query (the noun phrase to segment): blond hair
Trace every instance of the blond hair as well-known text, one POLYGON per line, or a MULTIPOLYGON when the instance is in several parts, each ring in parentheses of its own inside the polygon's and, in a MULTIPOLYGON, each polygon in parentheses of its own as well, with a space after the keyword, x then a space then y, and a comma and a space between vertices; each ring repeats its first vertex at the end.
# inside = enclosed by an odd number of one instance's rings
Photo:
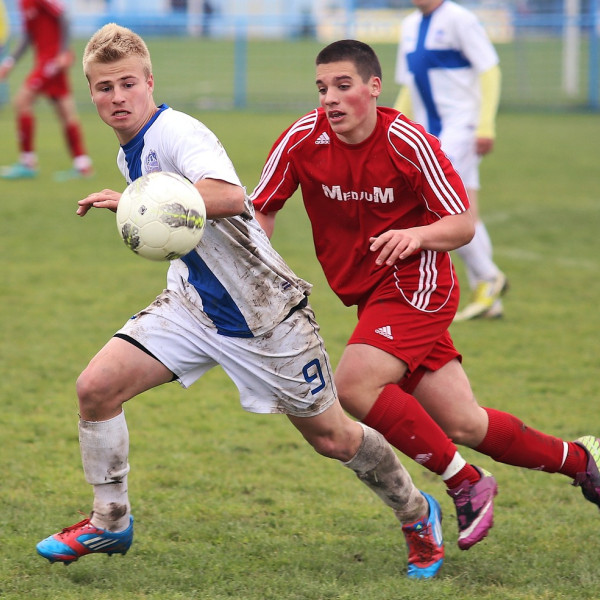
POLYGON ((132 57, 138 57, 142 63, 145 76, 149 77, 152 72, 152 65, 149 51, 146 44, 140 36, 127 28, 113 23, 109 23, 101 28, 91 37, 86 46, 83 55, 83 67, 84 73, 89 80, 88 71, 89 65, 96 63, 105 64, 132 57))

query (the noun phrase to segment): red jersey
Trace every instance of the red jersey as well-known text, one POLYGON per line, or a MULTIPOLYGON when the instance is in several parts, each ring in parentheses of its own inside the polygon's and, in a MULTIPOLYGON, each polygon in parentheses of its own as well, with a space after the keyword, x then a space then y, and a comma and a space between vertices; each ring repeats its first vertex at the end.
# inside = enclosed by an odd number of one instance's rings
POLYGON ((251 197, 257 210, 267 213, 280 210, 299 185, 312 227, 316 253, 331 287, 346 305, 361 304, 381 285, 394 279, 396 289, 409 304, 421 311, 434 312, 446 304, 456 284, 449 253, 424 250, 391 266, 375 264, 378 253, 371 252, 369 239, 391 229, 403 229, 430 224, 443 217, 464 212, 469 206, 467 194, 462 181, 441 149, 439 141, 395 109, 378 107, 377 125, 370 137, 358 144, 351 145, 339 140, 331 128, 322 108, 316 109, 297 121, 281 135, 272 148, 258 184, 251 197))
POLYGON ((29 37, 34 48, 36 65, 52 60, 58 55, 62 48, 60 17, 64 14, 64 5, 58 0, 20 0, 20 8, 24 19, 23 26, 29 37))

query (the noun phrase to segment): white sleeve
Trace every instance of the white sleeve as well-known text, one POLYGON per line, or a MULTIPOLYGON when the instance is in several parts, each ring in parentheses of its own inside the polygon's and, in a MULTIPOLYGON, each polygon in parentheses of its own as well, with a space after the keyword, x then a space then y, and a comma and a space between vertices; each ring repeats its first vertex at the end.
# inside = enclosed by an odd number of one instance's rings
POLYGON ((219 179, 235 185, 242 185, 232 163, 223 146, 214 133, 203 124, 190 116, 189 120, 178 120, 176 125, 163 132, 163 143, 166 151, 164 155, 172 157, 176 170, 193 182, 206 178, 219 179))
POLYGON ((498 55, 483 26, 476 16, 472 13, 466 12, 465 18, 456 22, 456 34, 460 40, 461 50, 478 73, 485 72, 494 66, 499 63, 498 55))

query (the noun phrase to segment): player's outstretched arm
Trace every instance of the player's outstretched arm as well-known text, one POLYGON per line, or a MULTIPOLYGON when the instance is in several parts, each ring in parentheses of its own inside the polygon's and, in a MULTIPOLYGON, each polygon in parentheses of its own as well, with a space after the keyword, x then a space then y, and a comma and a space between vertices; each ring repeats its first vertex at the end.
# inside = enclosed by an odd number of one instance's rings
POLYGON ((196 181, 195 186, 199 191, 205 203, 207 219, 214 219, 231 217, 241 214, 245 208, 244 202, 245 198, 244 190, 240 186, 216 179, 207 178, 196 181))
POLYGON ((383 264, 392 265, 398 260, 403 260, 422 249, 443 252, 451 251, 468 243, 474 235, 474 221, 471 213, 468 209, 465 213, 446 216, 432 224, 407 229, 389 230, 376 237, 370 238, 370 250, 378 255, 375 262, 379 265, 383 264))
POLYGON ((77 215, 83 216, 92 208, 105 208, 111 210, 112 212, 116 212, 121 193, 108 189, 104 189, 104 190, 90 194, 85 198, 78 201, 77 215))
POLYGON ((12 70, 14 66, 25 52, 30 44, 30 37, 25 33, 19 43, 12 55, 5 57, 0 66, 0 81, 6 78, 12 70))

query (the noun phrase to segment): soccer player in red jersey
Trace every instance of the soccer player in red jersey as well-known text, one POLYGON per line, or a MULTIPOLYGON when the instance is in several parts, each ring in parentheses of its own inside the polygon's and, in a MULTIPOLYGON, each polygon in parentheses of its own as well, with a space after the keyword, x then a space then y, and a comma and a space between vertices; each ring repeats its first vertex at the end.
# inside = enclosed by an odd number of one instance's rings
POLYGON ((570 443, 529 428, 513 415, 478 405, 448 330, 458 307, 459 289, 449 252, 469 242, 475 232, 466 189, 436 138, 392 108, 377 107, 382 75, 378 58, 370 46, 356 40, 342 40, 325 47, 316 58, 316 81, 321 107, 294 122, 274 144, 252 196, 258 219, 270 237, 277 213, 299 186, 311 224, 317 257, 332 289, 346 305, 358 306, 358 323, 340 359, 335 378, 343 408, 366 424, 380 431, 393 446, 442 477, 457 508, 460 549, 467 549, 484 538, 493 522, 493 499, 498 487, 492 475, 464 461, 453 443, 463 444, 506 464, 564 474, 581 487, 585 498, 600 506, 600 442, 591 435, 570 443))
POLYGON ((59 0, 20 0, 20 8, 23 18, 23 36, 15 51, 0 63, 0 81, 6 78, 30 45, 34 50, 34 66, 15 96, 16 120, 20 155, 17 163, 8 167, 3 167, 0 176, 6 179, 34 178, 37 174, 37 158, 34 148, 35 117, 33 109, 38 96, 44 95, 51 101, 62 127, 73 162, 73 169, 55 174, 59 181, 74 177, 89 176, 92 172, 92 163, 85 149, 82 131, 70 85, 68 70, 74 61, 74 55, 69 46, 69 26, 63 5, 59 0))

